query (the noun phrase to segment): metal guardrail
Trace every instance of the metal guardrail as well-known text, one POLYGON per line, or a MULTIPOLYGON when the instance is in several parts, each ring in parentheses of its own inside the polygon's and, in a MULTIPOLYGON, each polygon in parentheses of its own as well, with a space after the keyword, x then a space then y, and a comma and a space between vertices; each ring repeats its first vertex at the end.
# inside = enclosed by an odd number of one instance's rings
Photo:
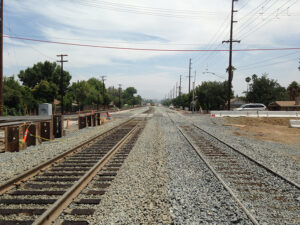
POLYGON ((213 117, 297 117, 295 118, 299 117, 300 119, 300 111, 211 111, 210 113, 212 118, 213 117))

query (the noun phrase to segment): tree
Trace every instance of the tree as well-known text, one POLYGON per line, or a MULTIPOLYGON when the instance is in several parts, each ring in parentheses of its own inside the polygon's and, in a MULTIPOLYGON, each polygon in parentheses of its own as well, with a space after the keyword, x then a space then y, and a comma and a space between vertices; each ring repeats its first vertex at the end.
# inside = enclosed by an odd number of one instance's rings
POLYGON ((67 93, 68 95, 72 95, 74 100, 75 100, 78 105, 80 109, 84 109, 83 108, 85 104, 85 101, 88 95, 88 83, 85 81, 76 81, 78 82, 73 82, 68 92, 72 92, 71 93, 67 93))
MULTIPOLYGON (((199 105, 203 107, 203 109, 210 110, 219 110, 225 108, 226 102, 227 102, 228 82, 226 81, 222 82, 218 82, 214 81, 215 82, 208 81, 210 82, 204 82, 199 86, 197 86, 196 91, 197 100, 199 105)), ((234 97, 233 92, 231 92, 231 96, 234 97)))
POLYGON ((109 97, 109 101, 113 103, 114 105, 118 105, 119 101, 119 90, 115 88, 114 87, 113 85, 111 88, 110 86, 107 90, 107 93, 109 97))
POLYGON ((58 89, 56 85, 52 82, 49 82, 45 80, 42 80, 39 84, 35 85, 35 86, 32 91, 33 95, 38 102, 38 103, 42 103, 49 102, 47 103, 53 102, 56 97, 58 93, 58 89))
MULTIPOLYGON (((33 88, 43 80, 54 83, 58 87, 60 87, 60 79, 61 67, 59 66, 54 62, 52 63, 48 61, 43 62, 45 63, 39 62, 34 65, 30 69, 30 67, 25 70, 21 70, 19 74, 18 75, 19 79, 24 83, 22 84, 28 87, 33 88)), ((70 83, 71 78, 72 78, 69 72, 65 71, 63 73, 64 78, 63 85, 65 91, 68 87, 70 83)))
POLYGON ((9 115, 20 115, 24 114, 32 109, 36 108, 36 102, 32 94, 30 89, 21 85, 20 84, 15 78, 16 77, 13 76, 9 77, 4 77, 3 88, 4 107, 5 109, 4 111, 9 115))
POLYGON ((246 77, 245 80, 247 83, 247 94, 249 90, 249 83, 251 80, 251 78, 250 77, 246 77))
POLYGON ((135 98, 134 95, 135 93, 136 95, 137 91, 134 87, 128 87, 127 89, 123 91, 122 96, 123 99, 125 104, 132 105, 132 106, 136 104, 137 104, 136 96, 135 98))
POLYGON ((300 91, 300 85, 295 81, 293 81, 288 87, 287 89, 290 100, 294 101, 297 96, 299 95, 300 91))
POLYGON ((89 88, 89 95, 88 93, 90 100, 91 104, 95 104, 97 105, 97 109, 99 109, 99 105, 104 104, 103 88, 104 90, 104 94, 105 96, 106 91, 104 86, 102 82, 99 80, 95 78, 91 78, 87 81, 89 88))
POLYGON ((281 100, 286 100, 287 98, 287 93, 285 88, 281 86, 280 85, 276 80, 270 79, 266 76, 269 74, 264 74, 259 78, 258 76, 254 75, 252 77, 252 84, 250 84, 250 88, 248 94, 247 92, 246 98, 249 102, 262 103, 268 106, 271 102, 281 100))

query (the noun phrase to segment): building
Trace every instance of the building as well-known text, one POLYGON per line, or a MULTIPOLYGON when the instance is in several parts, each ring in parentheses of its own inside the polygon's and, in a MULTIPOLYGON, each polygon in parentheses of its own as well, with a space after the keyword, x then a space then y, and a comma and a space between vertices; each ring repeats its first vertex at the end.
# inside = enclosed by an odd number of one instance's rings
POLYGON ((296 101, 276 101, 269 104, 268 108, 272 111, 300 111, 300 98, 298 97, 297 96, 296 101))

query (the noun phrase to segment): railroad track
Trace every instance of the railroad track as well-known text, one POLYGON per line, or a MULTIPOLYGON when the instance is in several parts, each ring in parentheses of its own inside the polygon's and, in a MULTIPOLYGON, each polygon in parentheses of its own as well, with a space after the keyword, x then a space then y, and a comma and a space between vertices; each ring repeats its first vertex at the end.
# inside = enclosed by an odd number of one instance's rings
POLYGON ((146 121, 139 119, 132 119, 112 129, 80 146, 44 163, 25 173, 11 180, 0 186, 0 225, 8 225, 51 224, 76 225, 88 225, 87 218, 92 216, 95 210, 95 205, 99 204, 102 196, 113 180, 122 164, 128 155, 144 126, 146 121))
POLYGON ((233 198, 247 215, 253 224, 300 224, 300 189, 298 185, 288 180, 252 159, 208 133, 195 125, 184 125, 178 126, 175 122, 169 115, 174 124, 203 161, 214 174, 233 198), (212 138, 214 143, 204 136, 208 135, 211 140, 212 138))

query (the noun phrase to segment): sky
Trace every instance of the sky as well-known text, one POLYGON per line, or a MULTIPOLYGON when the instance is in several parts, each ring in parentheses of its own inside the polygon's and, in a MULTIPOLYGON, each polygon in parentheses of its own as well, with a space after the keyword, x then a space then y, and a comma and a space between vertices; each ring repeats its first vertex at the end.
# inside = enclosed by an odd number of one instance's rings
MULTIPOLYGON (((229 40, 231 0, 186 0, 117 0, 4 0, 4 35, 54 42, 60 42, 86 45, 128 48, 173 50, 229 50, 229 45, 221 42, 229 40)), ((72 74, 72 82, 79 80, 87 80, 92 77, 106 76, 105 85, 117 87, 120 83, 124 89, 132 85, 144 99, 164 99, 179 81, 182 74, 182 92, 186 93, 188 89, 189 59, 192 60, 191 78, 198 85, 205 81, 223 81, 227 78, 226 69, 228 65, 229 52, 151 51, 140 51, 69 45, 46 43, 16 39, 4 37, 4 76, 18 75, 19 71, 33 66, 36 62, 43 62, 47 60, 53 62, 58 60, 57 54, 68 54, 67 61, 63 68, 72 74)), ((251 49, 300 48, 300 0, 240 0, 235 3, 235 9, 239 11, 234 14, 233 39, 242 41, 233 45, 233 49, 251 49)), ((300 73, 299 69, 300 49, 280 51, 251 51, 233 52, 233 65, 236 69, 233 78, 233 89, 235 94, 242 95, 247 88, 245 78, 254 74, 261 75, 267 72, 269 78, 277 80, 281 85, 286 87, 294 80, 300 83, 300 73)))

